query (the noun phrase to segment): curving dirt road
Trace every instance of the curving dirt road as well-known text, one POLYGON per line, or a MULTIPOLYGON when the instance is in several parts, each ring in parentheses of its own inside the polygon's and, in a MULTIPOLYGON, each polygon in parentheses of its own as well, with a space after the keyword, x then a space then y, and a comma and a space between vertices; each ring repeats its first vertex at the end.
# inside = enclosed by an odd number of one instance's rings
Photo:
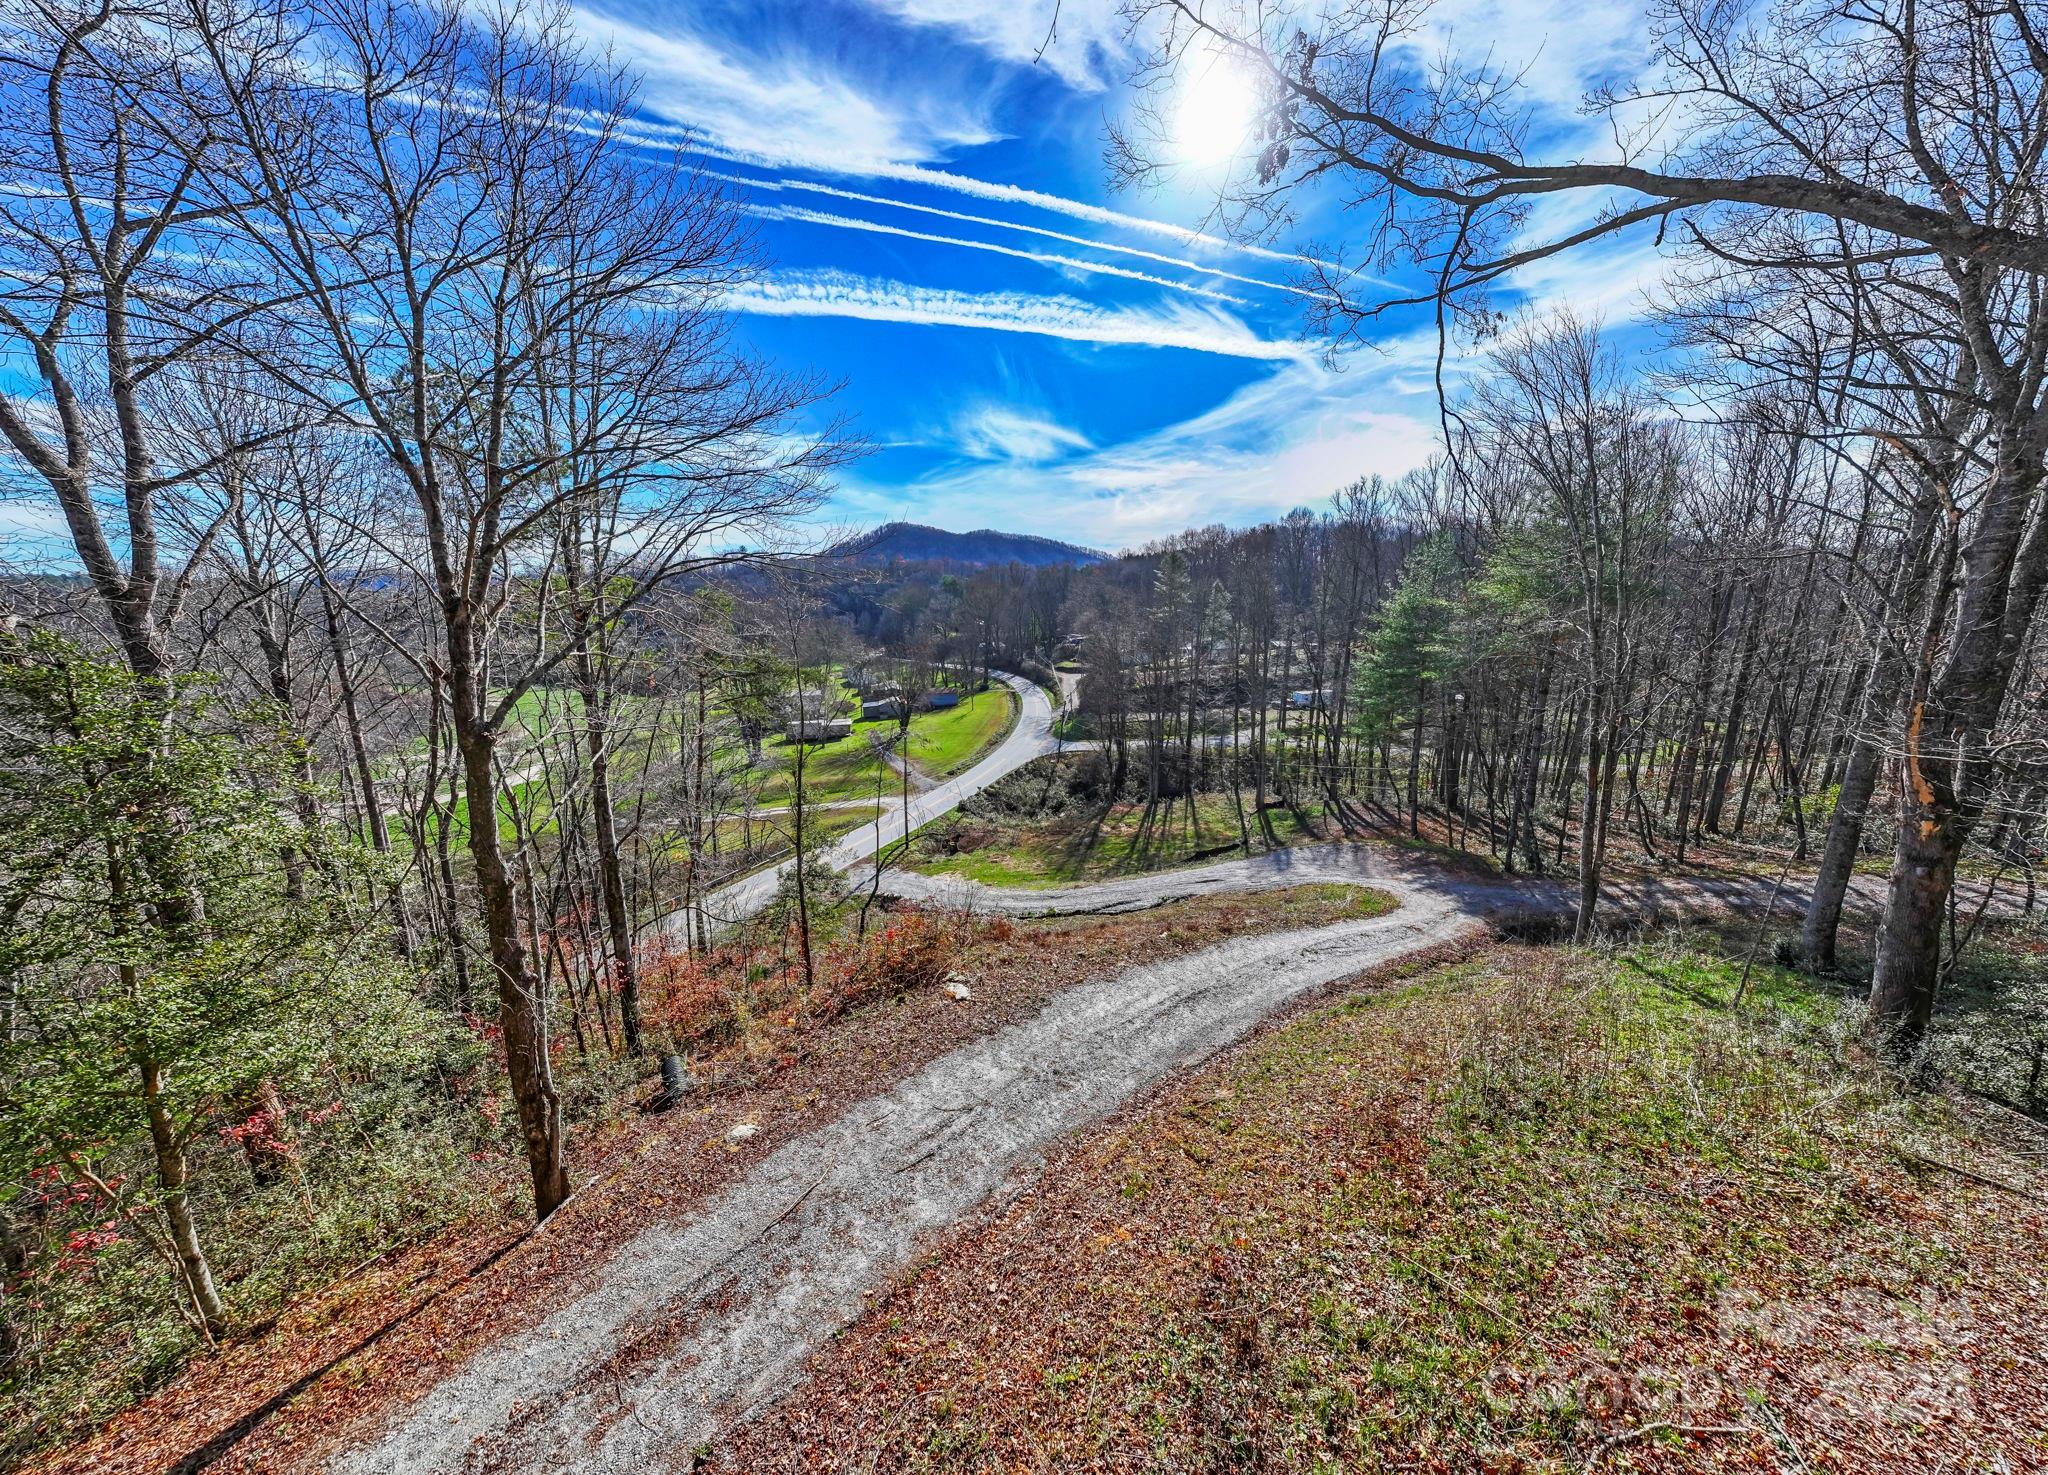
POLYGON ((824 1128, 786 1144, 686 1223, 650 1225, 616 1251, 593 1289, 523 1333, 477 1354, 410 1409, 374 1444, 337 1462, 346 1475, 495 1470, 635 1471, 682 1467, 721 1424, 788 1392, 806 1357, 909 1263, 918 1242, 1029 1178, 1050 1144, 1102 1117, 1156 1079, 1204 1060, 1300 995, 1367 968, 1458 938, 1495 911, 1526 906, 1527 892, 1495 883, 1420 876, 1395 857, 1334 845, 1284 861, 1270 857, 1054 892, 980 892, 981 905, 1024 911, 1128 909, 1206 890, 1273 887, 1308 880, 1370 880, 1402 903, 1385 917, 1234 940, 1189 956, 1136 968, 1064 991, 1034 1016, 954 1052, 824 1128))
MULTIPOLYGON (((1325 881, 1368 883, 1394 894, 1401 905, 1387 916, 1247 938, 1068 988, 1032 1016, 953 1052, 820 1129, 789 1142, 683 1222, 651 1224, 615 1251, 586 1292, 525 1331, 480 1351, 396 1419, 375 1442, 336 1461, 341 1475, 423 1475, 427 1472, 683 1469, 722 1425, 789 1392, 809 1355, 910 1263, 919 1241, 1029 1181, 1052 1143, 1098 1120, 1163 1076, 1198 1064, 1301 995, 1365 969, 1452 941, 1504 913, 1564 910, 1558 888, 1451 875, 1406 852, 1332 843, 1189 869, 1046 890, 1011 891, 893 871, 884 882, 896 894, 1016 914, 1125 912, 1193 895, 1325 881)), ((1049 710, 1042 693, 1024 688, 1024 720, 991 758, 911 804, 914 826, 1049 748, 1049 710)), ((1623 910, 1760 901, 1769 888, 1752 880, 1692 880, 1621 888, 1614 901, 1623 910)), ((857 863, 905 823, 898 813, 844 841, 836 864, 857 863)), ((736 915, 773 892, 774 874, 729 890, 722 915, 736 915)))

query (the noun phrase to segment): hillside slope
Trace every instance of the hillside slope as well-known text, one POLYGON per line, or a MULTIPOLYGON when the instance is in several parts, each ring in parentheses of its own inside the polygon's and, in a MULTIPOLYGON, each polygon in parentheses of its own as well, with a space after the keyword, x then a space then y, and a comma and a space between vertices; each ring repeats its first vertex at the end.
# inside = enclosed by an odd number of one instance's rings
POLYGON ((892 522, 843 542, 829 550, 829 555, 866 565, 886 565, 897 561, 949 563, 980 568, 1015 563, 1034 568, 1064 564, 1085 565, 1108 561, 1109 554, 1048 538, 983 529, 962 533, 906 522, 892 522))

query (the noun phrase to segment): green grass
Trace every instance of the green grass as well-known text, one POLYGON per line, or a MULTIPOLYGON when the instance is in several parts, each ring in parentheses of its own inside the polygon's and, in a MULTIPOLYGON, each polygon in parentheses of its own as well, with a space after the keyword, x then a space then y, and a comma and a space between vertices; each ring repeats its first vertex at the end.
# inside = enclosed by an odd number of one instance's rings
POLYGON ((1018 700, 1008 687, 999 685, 966 697, 954 708, 919 714, 912 718, 907 755, 914 765, 929 776, 943 778, 964 770, 997 745, 1013 726, 1018 714, 1018 700))
MULTIPOLYGON (((735 817, 721 820, 715 828, 717 848, 724 854, 739 850, 750 842, 760 849, 760 862, 767 863, 791 853, 792 816, 787 812, 756 816, 750 821, 735 817)), ((834 839, 875 820, 880 808, 874 804, 854 807, 812 810, 806 817, 806 833, 820 841, 834 839)))
MULTIPOLYGON (((1018 707, 1014 695, 1004 686, 966 698, 957 707, 914 714, 910 723, 908 750, 911 763, 929 777, 947 777, 973 765, 1000 741, 1015 721, 1018 707)), ((876 750, 876 742, 888 743, 897 736, 896 722, 856 722, 850 736, 833 742, 807 745, 804 752, 804 789, 811 803, 832 803, 876 798, 878 784, 883 797, 900 794, 901 779, 876 750)), ((764 742, 764 753, 782 766, 757 791, 756 802, 766 808, 788 804, 794 791, 794 746, 779 735, 764 742)))
MULTIPOLYGON (((1240 839, 1236 806, 1228 794, 1199 795, 1191 818, 1185 799, 1155 812, 1149 823, 1142 805, 1118 805, 1101 814, 1067 814, 1037 822, 956 820, 951 817, 932 822, 914 836, 910 868, 927 874, 953 875, 1001 887, 1043 887, 1157 871, 1227 858, 1242 851, 1214 852, 1240 839), (949 854, 942 847, 957 841, 974 847, 949 854)), ((1317 839, 1289 810, 1273 808, 1268 814, 1281 846, 1317 839)), ((1267 848, 1246 797, 1254 852, 1267 848)))
MULTIPOLYGON (((804 790, 810 803, 821 804, 875 798, 878 787, 884 797, 897 792, 900 781, 880 756, 867 735, 894 724, 857 724, 851 736, 831 742, 806 745, 802 752, 804 790)), ((779 766, 756 791, 756 803, 766 808, 787 805, 794 795, 797 746, 778 736, 764 742, 763 755, 779 766)))

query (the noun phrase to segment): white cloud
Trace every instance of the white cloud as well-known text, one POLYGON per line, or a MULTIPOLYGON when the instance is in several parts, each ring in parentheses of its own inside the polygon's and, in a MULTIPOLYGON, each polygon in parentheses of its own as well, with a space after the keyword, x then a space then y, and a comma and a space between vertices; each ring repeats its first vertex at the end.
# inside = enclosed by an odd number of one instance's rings
POLYGON ((996 202, 1026 205, 1102 225, 1162 235, 1179 241, 1183 246, 1220 251, 1235 251, 1291 265, 1314 264, 1310 258, 1253 244, 1233 241, 1171 223, 1137 216, 1019 186, 980 180, 948 171, 915 166, 894 166, 874 171, 879 176, 906 183, 927 185, 996 202))
POLYGON ((1094 92, 1113 80, 1127 53, 1119 0, 866 0, 871 7, 911 24, 937 29, 1008 62, 1046 67, 1072 87, 1094 92))
POLYGON ((1467 63, 1485 60, 1504 73, 1518 77, 1527 98, 1560 114, 1573 114, 1587 91, 1597 84, 1642 69, 1651 51, 1644 5, 1630 0, 1436 0, 1410 44, 1422 62, 1433 61, 1446 52, 1467 63))
POLYGON ((1279 516, 1293 506, 1321 504, 1335 490, 1366 474, 1397 476, 1428 461, 1439 447, 1432 394, 1403 393, 1389 386, 1433 349, 1423 338, 1402 340, 1388 357, 1363 363, 1359 372, 1337 373, 1307 359, 1283 365, 1202 414, 1117 445, 1062 454, 1048 465, 1022 459, 960 464, 894 489, 850 478, 835 501, 842 513, 870 519, 909 516, 963 528, 992 525, 1112 548, 1135 546, 1194 525, 1251 523, 1279 516))
POLYGON ((1040 226, 926 205, 789 177, 770 179, 706 171, 706 177, 760 191, 775 192, 797 191, 915 213, 983 227, 1024 233, 1069 244, 1206 274, 1241 284, 1323 301, 1324 294, 1283 282, 1232 272, 1211 264, 1113 242, 1096 240, 1040 226))
MULTIPOLYGON (((1221 237, 1170 222, 1143 217, 1017 185, 994 182, 916 164, 849 161, 844 150, 815 148, 806 142, 783 140, 774 148, 751 151, 721 144, 704 129, 641 119, 637 135, 625 140, 646 148, 673 151, 721 162, 774 170, 800 168, 831 174, 879 178, 952 192, 996 203, 1023 205, 1110 228, 1169 238, 1188 250, 1236 252, 1294 267, 1335 264, 1304 255, 1221 237)), ((900 203, 870 196, 876 203, 900 203)))
POLYGON ((961 453, 981 460, 1041 463, 1069 453, 1094 449, 1092 443, 1083 435, 1040 414, 1025 412, 1006 405, 981 404, 962 412, 955 420, 951 438, 961 453))
POLYGON ((569 18, 587 40, 630 62, 641 79, 643 104, 719 149, 777 166, 796 166, 865 173, 890 166, 944 158, 956 149, 986 143, 997 137, 979 107, 966 105, 958 91, 928 91, 894 82, 886 91, 868 92, 808 57, 744 55, 710 37, 678 27, 659 33, 586 7, 572 8, 569 18))
POLYGON ((1101 308, 1070 297, 1008 292, 976 293, 926 287, 834 271, 773 273, 730 293, 721 301, 725 310, 767 316, 825 316, 1014 332, 1092 343, 1179 349, 1251 359, 1285 360, 1303 357, 1304 349, 1294 341, 1264 339, 1242 321, 1221 310, 1173 303, 1150 307, 1101 308))

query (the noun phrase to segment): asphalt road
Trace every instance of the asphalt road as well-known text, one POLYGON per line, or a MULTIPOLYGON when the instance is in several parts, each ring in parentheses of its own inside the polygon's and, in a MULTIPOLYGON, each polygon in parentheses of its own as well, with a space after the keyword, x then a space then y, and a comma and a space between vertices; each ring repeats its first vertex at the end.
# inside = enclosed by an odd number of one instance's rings
MULTIPOLYGON (((1032 682, 1007 673, 993 673, 1016 693, 1021 706, 1018 720, 1003 741, 986 757, 966 770, 910 797, 907 815, 899 797, 886 801, 876 821, 844 834, 827 849, 823 858, 830 866, 852 877, 880 850, 944 814, 1018 768, 1060 748, 1052 733, 1053 709, 1044 691, 1032 682)), ((794 861, 786 861, 747 875, 707 894, 703 911, 714 930, 748 919, 768 905, 794 861)), ((678 911, 663 919, 663 927, 681 927, 684 914, 678 911)))

